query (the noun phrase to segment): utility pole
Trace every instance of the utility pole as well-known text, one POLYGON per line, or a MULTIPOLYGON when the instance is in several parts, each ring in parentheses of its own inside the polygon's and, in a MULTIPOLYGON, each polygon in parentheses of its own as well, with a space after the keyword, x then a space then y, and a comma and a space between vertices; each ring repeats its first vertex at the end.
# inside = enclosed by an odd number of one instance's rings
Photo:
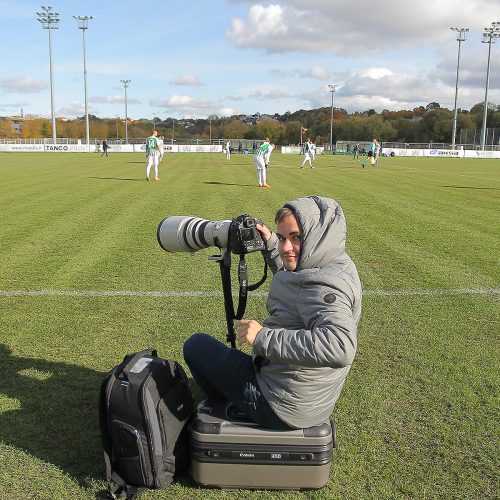
POLYGON ((495 39, 500 37, 500 22, 493 22, 491 28, 485 28, 483 33, 481 42, 489 45, 488 49, 487 68, 487 72, 485 90, 485 96, 483 114, 483 119, 481 139, 481 150, 485 150, 486 139, 487 117, 488 93, 489 81, 490 63, 491 47, 492 43, 495 43, 495 39))
POLYGON ((339 85, 337 84, 328 84, 329 91, 331 92, 331 109, 330 130, 330 149, 333 155, 333 127, 334 105, 334 94, 339 87, 339 85))
POLYGON ((467 28, 461 28, 451 27, 450 29, 457 33, 458 49, 457 65, 456 76, 456 83, 454 105, 454 113, 452 135, 452 148, 455 149, 456 141, 457 115, 457 97, 458 93, 459 73, 461 42, 466 41, 466 33, 470 30, 467 28))
POLYGON ((127 89, 131 80, 120 80, 122 83, 124 87, 125 95, 125 144, 128 144, 128 123, 127 102, 127 89))
POLYGON ((49 49, 50 84, 51 92, 51 104, 52 126, 53 143, 55 146, 57 139, 56 126, 55 111, 54 94, 53 75, 52 54, 51 31, 53 29, 58 29, 60 20, 59 13, 53 11, 52 6, 41 6, 42 12, 37 12, 38 20, 42 25, 42 29, 48 29, 49 49))
POLYGON ((74 16, 72 17, 78 21, 78 28, 82 30, 83 38, 83 47, 84 69, 84 99, 85 111, 86 133, 86 143, 90 152, 90 130, 89 126, 88 105, 87 78, 86 51, 86 38, 85 33, 88 28, 88 21, 94 18, 94 16, 74 16))

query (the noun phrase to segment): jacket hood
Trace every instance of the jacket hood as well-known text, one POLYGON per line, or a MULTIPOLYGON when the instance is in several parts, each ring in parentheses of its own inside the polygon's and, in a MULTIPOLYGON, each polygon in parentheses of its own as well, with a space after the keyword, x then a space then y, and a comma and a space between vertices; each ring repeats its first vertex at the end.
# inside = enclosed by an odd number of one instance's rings
POLYGON ((301 252, 296 271, 306 269, 326 267, 345 252, 346 232, 346 223, 342 208, 334 199, 317 196, 298 198, 283 205, 294 213, 301 231, 301 252))

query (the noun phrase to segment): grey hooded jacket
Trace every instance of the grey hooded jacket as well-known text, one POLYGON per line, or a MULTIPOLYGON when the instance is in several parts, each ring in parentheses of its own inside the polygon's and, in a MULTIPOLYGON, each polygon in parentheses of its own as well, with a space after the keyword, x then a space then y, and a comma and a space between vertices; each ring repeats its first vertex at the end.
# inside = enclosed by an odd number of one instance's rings
POLYGON ((301 233, 301 251, 297 269, 292 272, 285 270, 278 252, 278 237, 273 233, 267 244, 268 251, 264 255, 274 275, 268 297, 267 308, 270 315, 265 321, 253 344, 253 356, 257 369, 257 378, 260 389, 275 412, 282 420, 292 427, 303 428, 319 424, 329 419, 355 356, 357 341, 356 333, 361 311, 361 284, 355 265, 345 251, 346 223, 342 209, 334 199, 312 196, 291 201, 284 206, 290 208, 296 217, 301 233))

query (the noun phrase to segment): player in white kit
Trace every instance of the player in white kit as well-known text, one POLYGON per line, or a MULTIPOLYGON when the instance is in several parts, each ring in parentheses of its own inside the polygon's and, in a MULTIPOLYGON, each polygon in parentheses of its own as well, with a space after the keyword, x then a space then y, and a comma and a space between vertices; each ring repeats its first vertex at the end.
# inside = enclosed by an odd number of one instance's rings
POLYGON ((270 147, 271 146, 267 140, 259 147, 254 155, 254 163, 257 170, 258 178, 258 183, 259 187, 272 187, 265 182, 267 177, 266 172, 266 156, 270 147))
POLYGON ((304 159, 299 169, 303 169, 307 161, 308 162, 309 162, 311 170, 312 169, 314 168, 314 159, 313 146, 312 142, 310 138, 308 138, 308 140, 304 145, 304 159))
POLYGON ((159 140, 157 136, 158 135, 156 130, 153 130, 152 135, 146 139, 146 148, 148 159, 148 163, 146 173, 146 180, 149 181, 150 179, 150 171, 152 166, 154 165, 155 171, 155 180, 159 181, 160 179, 158 173, 158 166, 163 157, 163 149, 162 144, 159 140))

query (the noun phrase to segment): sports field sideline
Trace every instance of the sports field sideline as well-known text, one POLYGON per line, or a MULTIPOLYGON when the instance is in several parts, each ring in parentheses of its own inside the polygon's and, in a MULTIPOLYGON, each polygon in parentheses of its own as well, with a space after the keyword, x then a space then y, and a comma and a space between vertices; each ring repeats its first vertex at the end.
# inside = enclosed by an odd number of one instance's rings
MULTIPOLYGON (((301 157, 274 152, 268 174, 269 189, 259 188, 251 155, 235 155, 227 162, 223 154, 167 154, 160 168, 161 182, 146 182, 144 154, 111 154, 107 159, 95 154, 8 153, 0 155, 0 348, 0 498, 95 498, 105 485, 97 418, 97 396, 103 376, 128 353, 155 346, 161 356, 182 361, 182 343, 192 332, 203 331, 224 339, 225 319, 218 266, 207 258, 216 252, 215 247, 195 254, 166 254, 156 240, 156 225, 167 215, 196 215, 210 220, 229 219, 246 212, 273 227, 274 211, 291 198, 314 194, 333 197, 343 206, 348 226, 347 250, 357 265, 365 291, 357 357, 334 414, 338 430, 338 449, 334 452, 330 481, 322 491, 298 493, 262 492, 222 492, 200 488, 186 474, 170 489, 148 493, 143 498, 496 498, 498 494, 499 330, 499 236, 500 180, 498 160, 382 158, 379 166, 363 168, 349 156, 318 156, 315 170, 299 169, 301 157)), ((268 282, 250 296, 245 317, 263 320, 268 282)), ((251 283, 260 279, 263 265, 260 255, 248 256, 251 283)), ((193 388, 197 401, 203 396, 193 388)))

